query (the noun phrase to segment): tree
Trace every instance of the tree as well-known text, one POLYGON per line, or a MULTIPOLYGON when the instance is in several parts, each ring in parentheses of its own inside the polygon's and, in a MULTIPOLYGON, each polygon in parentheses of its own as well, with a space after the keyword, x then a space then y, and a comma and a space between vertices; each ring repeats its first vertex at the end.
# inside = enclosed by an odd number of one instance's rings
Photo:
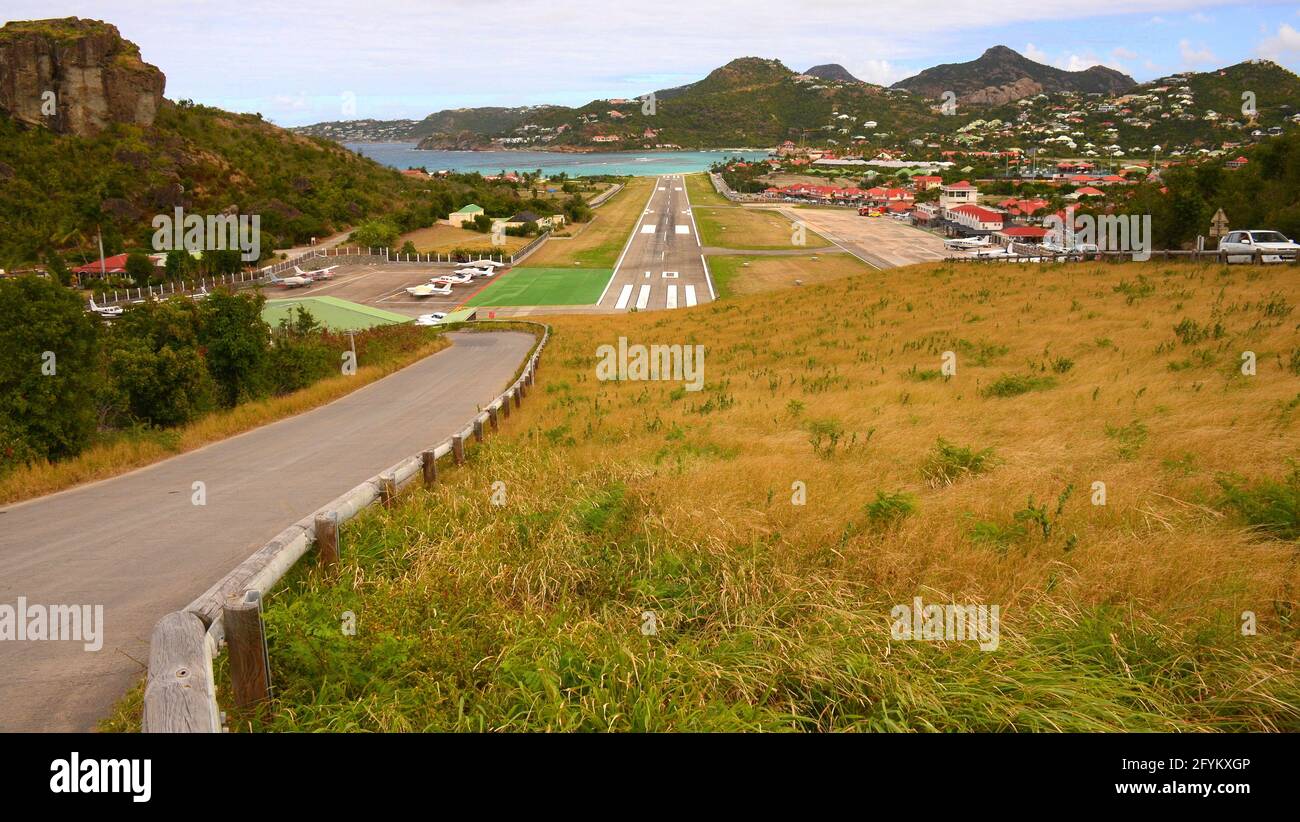
POLYGON ((94 398, 101 388, 98 350, 99 324, 87 314, 79 296, 50 279, 32 275, 0 281, 0 377, 0 469, 37 458, 54 459, 78 454, 90 441, 96 426, 94 398))
POLYGON ((142 288, 148 285, 154 273, 154 265, 149 256, 141 252, 131 252, 127 257, 125 268, 127 275, 136 286, 142 288))
POLYGON ((127 312, 114 324, 107 335, 106 346, 113 407, 131 421, 160 426, 181 425, 211 410, 215 402, 215 386, 200 349, 199 342, 202 308, 190 299, 173 299, 159 303, 146 303, 127 312))
POLYGON ((194 259, 188 251, 179 249, 167 252, 165 263, 165 270, 169 280, 182 280, 192 268, 194 259))
POLYGON ((406 240, 399 252, 404 255, 415 255, 419 253, 411 240, 406 240))
POLYGON ((260 293, 255 296, 237 295, 218 290, 202 301, 202 321, 200 340, 206 351, 209 371, 216 383, 218 402, 225 407, 232 407, 240 402, 263 395, 265 391, 270 329, 260 315, 266 300, 260 293))
POLYGON ((390 248, 396 241, 400 233, 397 226, 385 219, 378 219, 364 222, 353 232, 352 241, 356 244, 367 247, 390 248))

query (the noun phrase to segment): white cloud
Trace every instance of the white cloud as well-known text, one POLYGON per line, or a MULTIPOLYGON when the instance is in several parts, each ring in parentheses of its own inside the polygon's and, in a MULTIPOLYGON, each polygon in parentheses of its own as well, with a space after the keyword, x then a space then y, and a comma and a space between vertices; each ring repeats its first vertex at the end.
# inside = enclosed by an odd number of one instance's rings
POLYGON ((1194 23, 1201 24, 1208 24, 1214 22, 1214 18, 1198 11, 1188 16, 1189 20, 1194 23))
POLYGON ((1112 57, 1116 60, 1131 60, 1136 59, 1139 55, 1134 51, 1124 47, 1115 47, 1112 52, 1112 57))
POLYGON ((861 80, 879 85, 888 86, 915 73, 882 59, 872 59, 864 61, 859 61, 846 66, 852 75, 861 80))
POLYGON ((1282 24, 1275 35, 1267 38, 1260 43, 1257 49, 1259 55, 1278 62, 1288 61, 1292 59, 1300 58, 1300 32, 1286 24, 1282 24))
POLYGON ((1024 55, 1028 58, 1037 62, 1046 64, 1050 64, 1051 60, 1047 53, 1036 46, 1032 43, 1027 43, 1025 48, 1024 55))
POLYGON ((1193 47, 1188 39, 1182 39, 1179 43, 1179 52, 1184 68, 1191 69, 1213 66, 1218 63, 1218 59, 1214 53, 1207 45, 1203 44, 1199 47, 1193 47))

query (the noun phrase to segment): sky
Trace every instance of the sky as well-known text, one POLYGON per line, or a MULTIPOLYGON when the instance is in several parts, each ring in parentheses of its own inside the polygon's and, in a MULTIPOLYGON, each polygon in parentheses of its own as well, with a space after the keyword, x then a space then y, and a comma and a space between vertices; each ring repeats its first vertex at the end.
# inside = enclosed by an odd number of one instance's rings
POLYGON ((86 0, 3 0, 0 21, 75 16, 110 21, 167 75, 166 96, 262 115, 285 127, 330 120, 420 118, 439 109, 475 106, 580 105, 598 98, 630 97, 700 79, 713 69, 743 55, 778 59, 797 72, 821 63, 840 63, 862 80, 888 85, 935 64, 973 60, 989 46, 1006 45, 1037 61, 1072 70, 1103 63, 1143 81, 1180 71, 1212 69, 1263 56, 1300 72, 1300 6, 1295 2, 1193 2, 1189 0, 1044 0, 1000 4, 982 0, 949 0, 924 7, 892 0, 694 0, 690 2, 628 3, 618 0, 498 0, 231 2, 227 0, 86 0))

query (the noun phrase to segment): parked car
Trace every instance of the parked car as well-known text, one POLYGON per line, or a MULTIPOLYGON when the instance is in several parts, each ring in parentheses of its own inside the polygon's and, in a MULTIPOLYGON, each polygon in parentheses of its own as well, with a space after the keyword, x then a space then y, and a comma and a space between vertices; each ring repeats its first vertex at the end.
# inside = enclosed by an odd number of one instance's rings
POLYGON ((1277 231, 1265 230, 1230 231, 1219 243, 1219 251, 1226 253, 1226 262, 1252 262, 1258 252, 1261 256, 1261 262, 1272 263, 1294 260, 1300 251, 1300 245, 1277 231))

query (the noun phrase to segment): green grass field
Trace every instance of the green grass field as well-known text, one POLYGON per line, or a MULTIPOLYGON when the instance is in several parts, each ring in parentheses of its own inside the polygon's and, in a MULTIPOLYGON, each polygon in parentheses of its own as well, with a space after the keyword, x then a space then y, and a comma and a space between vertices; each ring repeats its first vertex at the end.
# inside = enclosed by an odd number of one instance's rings
POLYGON ((472 307, 493 306, 590 305, 595 303, 612 275, 612 269, 520 267, 508 272, 464 304, 472 307))
POLYGON ((315 319, 334 331, 361 330, 381 325, 408 322, 412 318, 330 296, 268 300, 262 312, 263 319, 274 328, 282 319, 291 318, 293 310, 299 306, 305 307, 315 319))

